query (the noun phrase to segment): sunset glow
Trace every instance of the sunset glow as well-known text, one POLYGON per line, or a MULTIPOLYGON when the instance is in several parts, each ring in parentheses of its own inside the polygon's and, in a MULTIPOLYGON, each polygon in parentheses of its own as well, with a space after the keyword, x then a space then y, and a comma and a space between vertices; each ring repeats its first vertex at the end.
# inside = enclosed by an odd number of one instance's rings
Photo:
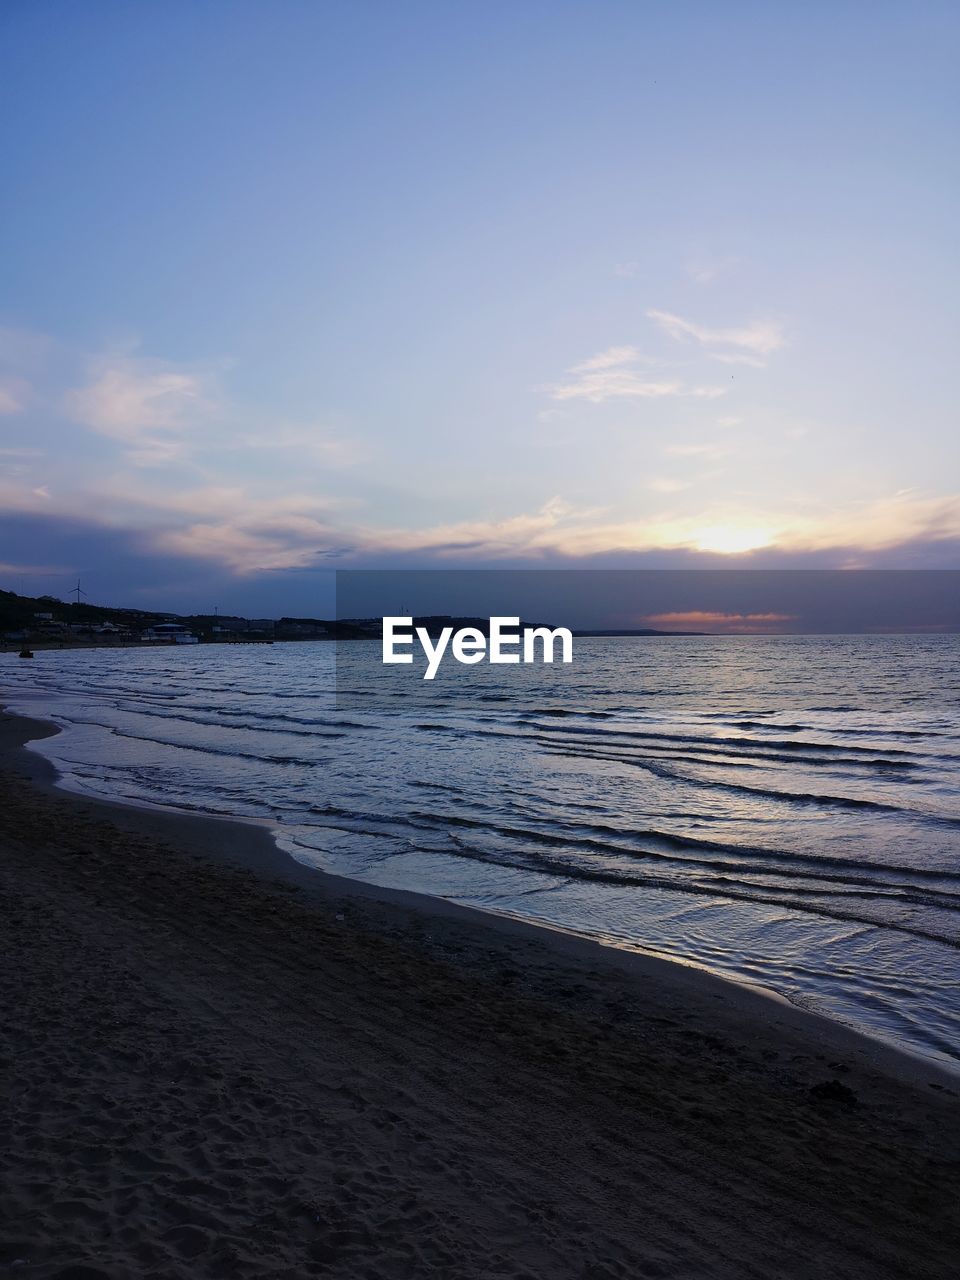
POLYGON ((0 588, 59 594, 80 577, 97 597, 133 606, 315 614, 335 568, 690 566, 950 567, 960 563, 960 436, 955 429, 956 191, 944 162, 956 135, 946 87, 956 72, 949 41, 889 12, 871 14, 869 51, 855 5, 801 10, 819 90, 781 31, 775 5, 763 20, 715 5, 697 10, 695 41, 682 7, 566 6, 540 25, 525 6, 494 6, 481 20, 461 6, 431 6, 426 43, 402 6, 300 6, 195 5, 135 6, 126 23, 94 5, 8 7, 0 60, 8 201, 1 216, 8 258, 0 336, 0 588), (123 112, 103 93, 124 68, 123 112))
POLYGON ((695 545, 698 550, 725 555, 740 554, 771 545, 775 539, 772 530, 758 527, 738 527, 734 525, 718 525, 701 529, 696 535, 695 545))

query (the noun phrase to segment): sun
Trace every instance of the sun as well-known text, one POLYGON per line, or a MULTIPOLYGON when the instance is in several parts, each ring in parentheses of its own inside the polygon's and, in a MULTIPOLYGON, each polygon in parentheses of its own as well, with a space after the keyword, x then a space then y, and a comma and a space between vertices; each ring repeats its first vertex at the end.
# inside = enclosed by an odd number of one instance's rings
POLYGON ((694 536, 696 549, 726 555, 743 553, 771 545, 774 539, 774 530, 756 526, 715 525, 697 530, 694 536))

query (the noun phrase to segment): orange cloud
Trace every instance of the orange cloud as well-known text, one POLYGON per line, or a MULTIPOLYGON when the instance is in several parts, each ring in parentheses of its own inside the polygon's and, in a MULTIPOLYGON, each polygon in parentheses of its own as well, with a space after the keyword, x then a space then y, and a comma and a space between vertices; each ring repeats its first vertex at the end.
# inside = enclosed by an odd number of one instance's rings
POLYGON ((796 620, 796 615, 773 613, 760 613, 742 614, 694 610, 682 612, 669 612, 644 616, 643 621, 652 625, 687 629, 694 628, 704 628, 737 634, 778 633, 784 629, 782 625, 796 620))

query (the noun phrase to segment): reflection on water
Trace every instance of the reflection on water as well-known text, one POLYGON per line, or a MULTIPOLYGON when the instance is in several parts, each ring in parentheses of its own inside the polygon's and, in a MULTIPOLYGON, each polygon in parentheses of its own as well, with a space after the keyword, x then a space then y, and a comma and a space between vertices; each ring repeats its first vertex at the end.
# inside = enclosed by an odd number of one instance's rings
POLYGON ((471 668, 453 704, 409 698, 410 683, 372 686, 362 673, 376 646, 358 646, 341 661, 338 701, 333 698, 333 647, 322 644, 40 653, 29 669, 4 655, 0 678, 14 708, 55 716, 70 732, 40 745, 74 784, 101 793, 273 820, 283 846, 300 860, 338 873, 430 893, 571 928, 622 945, 642 945, 771 987, 790 998, 936 1056, 960 1058, 960 715, 957 637, 709 637, 579 640, 572 667, 471 668))

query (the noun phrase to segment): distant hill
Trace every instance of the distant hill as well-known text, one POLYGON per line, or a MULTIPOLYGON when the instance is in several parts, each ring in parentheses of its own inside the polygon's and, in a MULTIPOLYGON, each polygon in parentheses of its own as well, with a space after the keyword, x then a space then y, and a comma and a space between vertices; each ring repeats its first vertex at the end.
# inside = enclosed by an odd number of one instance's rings
MULTIPOLYGON (((163 622, 180 623, 205 640, 215 641, 248 638, 303 640, 314 639, 354 639, 379 637, 382 625, 381 617, 340 620, 292 617, 247 619, 236 615, 208 614, 181 615, 177 613, 98 605, 87 601, 65 601, 50 594, 34 597, 0 590, 0 637, 13 633, 26 633, 32 637, 65 635, 105 626, 119 628, 134 642, 148 628, 163 622)), ((431 636, 437 636, 444 627, 474 627, 485 634, 489 632, 489 617, 430 615, 413 617, 413 626, 425 628, 431 636)), ((700 635, 704 632, 667 632, 650 629, 574 630, 576 637, 700 635)), ((520 627, 555 626, 551 623, 521 621, 520 627)))
MULTIPOLYGON (((246 639, 317 639, 354 638, 362 634, 358 628, 335 620, 311 618, 250 618, 215 613, 183 615, 168 611, 156 611, 100 605, 87 601, 67 601, 49 594, 33 597, 0 590, 0 638, 24 635, 43 642, 74 642, 98 628, 117 629, 121 639, 136 643, 144 631, 160 623, 179 623, 203 640, 224 642, 246 639)), ((102 634, 98 639, 107 642, 102 634)))
POLYGON ((124 608, 114 608, 86 603, 66 602, 52 595, 33 597, 19 595, 14 592, 0 590, 0 631, 30 628, 42 620, 41 615, 52 615, 52 619, 70 624, 100 625, 108 623, 140 629, 168 619, 179 620, 175 615, 124 608))

